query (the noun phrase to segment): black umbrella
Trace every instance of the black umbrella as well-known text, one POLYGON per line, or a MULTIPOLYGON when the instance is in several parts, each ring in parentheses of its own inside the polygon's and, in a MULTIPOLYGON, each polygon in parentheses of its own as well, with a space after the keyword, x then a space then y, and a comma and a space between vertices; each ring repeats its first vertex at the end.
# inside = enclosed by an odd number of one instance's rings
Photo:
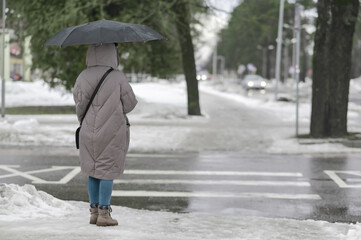
POLYGON ((89 44, 116 43, 121 42, 146 42, 148 41, 165 39, 165 37, 160 34, 152 29, 144 25, 124 23, 115 21, 103 20, 92 22, 70 27, 63 29, 56 34, 45 43, 45 45, 66 46, 89 44))

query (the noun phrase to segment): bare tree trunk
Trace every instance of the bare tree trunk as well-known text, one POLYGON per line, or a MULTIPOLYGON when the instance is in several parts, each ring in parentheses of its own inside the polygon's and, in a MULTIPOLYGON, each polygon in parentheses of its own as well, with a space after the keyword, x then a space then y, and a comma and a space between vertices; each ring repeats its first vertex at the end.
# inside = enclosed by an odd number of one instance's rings
POLYGON ((305 82, 306 74, 307 74, 308 66, 306 47, 308 43, 307 44, 306 33, 304 30, 301 30, 301 60, 302 58, 301 65, 300 80, 301 82, 305 82))
POLYGON ((271 79, 271 52, 268 48, 269 45, 267 41, 266 54, 266 79, 271 79))
POLYGON ((353 45, 354 45, 352 53, 352 63, 351 74, 351 78, 356 78, 360 77, 361 73, 361 65, 359 60, 361 57, 361 39, 360 41, 356 35, 356 38, 353 39, 356 40, 353 45))
POLYGON ((347 135, 347 118, 348 102, 349 86, 351 63, 351 55, 353 36, 359 8, 359 0, 318 0, 317 4, 318 16, 316 30, 313 63, 312 109, 311 120, 311 136, 316 137, 339 137, 347 135))
POLYGON ((198 82, 196 78, 196 71, 194 54, 194 50, 190 28, 190 13, 187 1, 182 0, 178 0, 173 6, 173 10, 176 15, 176 26, 179 38, 180 46, 181 46, 183 69, 186 80, 188 96, 188 115, 201 115, 199 100, 198 82))
POLYGON ((284 56, 283 61, 284 64, 283 69, 284 81, 282 82, 287 82, 287 81, 289 74, 289 45, 286 43, 283 48, 284 52, 284 56))

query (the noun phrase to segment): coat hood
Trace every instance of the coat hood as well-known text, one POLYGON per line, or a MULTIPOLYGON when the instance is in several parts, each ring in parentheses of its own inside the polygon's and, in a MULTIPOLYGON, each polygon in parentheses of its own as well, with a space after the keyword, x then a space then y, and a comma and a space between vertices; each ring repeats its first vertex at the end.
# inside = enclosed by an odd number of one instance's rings
POLYGON ((88 67, 95 66, 108 66, 117 69, 118 63, 118 54, 117 47, 113 44, 102 44, 100 45, 89 45, 87 52, 86 60, 86 64, 88 67))

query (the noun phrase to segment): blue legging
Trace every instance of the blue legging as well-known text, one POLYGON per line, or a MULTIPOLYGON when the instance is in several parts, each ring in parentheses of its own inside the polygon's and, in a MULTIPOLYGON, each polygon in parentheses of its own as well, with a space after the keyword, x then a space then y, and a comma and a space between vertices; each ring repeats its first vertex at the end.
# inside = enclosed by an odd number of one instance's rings
POLYGON ((94 178, 89 176, 88 183, 88 191, 90 204, 95 205, 105 206, 109 206, 110 204, 111 197, 113 185, 113 180, 105 180, 94 178))

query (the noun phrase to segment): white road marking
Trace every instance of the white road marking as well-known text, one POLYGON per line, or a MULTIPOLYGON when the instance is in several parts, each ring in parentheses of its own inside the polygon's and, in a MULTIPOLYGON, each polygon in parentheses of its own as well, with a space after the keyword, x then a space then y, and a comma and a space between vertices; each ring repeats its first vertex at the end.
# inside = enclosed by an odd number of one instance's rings
POLYGON ((0 165, 0 167, 1 169, 1 166, 5 166, 14 168, 18 168, 21 166, 19 165, 0 165))
POLYGON ((347 181, 345 182, 350 182, 361 183, 361 179, 348 178, 344 179, 347 181))
POLYGON ((241 193, 225 192, 191 192, 169 191, 135 191, 117 190, 113 190, 112 196, 115 197, 196 197, 219 198, 256 198, 279 199, 287 199, 320 200, 322 199, 319 195, 315 194, 290 194, 268 193, 263 193, 245 192, 241 193))
POLYGON ((66 184, 72 179, 81 171, 80 167, 74 166, 53 166, 50 168, 36 170, 24 172, 14 169, 12 168, 15 167, 19 167, 15 165, 0 165, 0 169, 2 169, 6 171, 11 172, 11 174, 1 175, 0 178, 5 178, 19 176, 23 177, 27 179, 32 180, 32 183, 39 184, 66 184), (58 181, 48 181, 32 175, 30 174, 39 173, 50 172, 54 171, 65 170, 68 169, 73 169, 68 173, 63 177, 63 178, 58 181))
POLYGON ((187 184, 210 185, 233 185, 256 186, 288 186, 305 187, 309 187, 311 186, 309 182, 299 181, 269 181, 247 180, 205 180, 173 179, 115 179, 113 184, 187 184))
POLYGON ((348 174, 357 176, 361 177, 361 172, 359 171, 341 171, 325 170, 324 173, 328 175, 340 188, 361 188, 361 184, 359 184, 349 185, 338 176, 338 173, 344 174, 348 174))
POLYGON ((126 170, 125 169, 124 174, 143 175, 212 175, 210 176, 218 175, 223 176, 221 175, 234 176, 263 176, 284 177, 303 177, 302 173, 296 172, 263 172, 231 171, 196 171, 188 170, 190 171, 174 170, 126 170))
POLYGON ((16 175, 14 176, 20 176, 33 181, 34 182, 38 181, 42 181, 43 180, 39 178, 31 175, 25 172, 22 172, 17 170, 3 165, 4 166, 0 166, 2 167, 0 168, 4 170, 12 173, 16 175))
POLYGON ((76 167, 61 179, 58 181, 48 181, 44 180, 41 182, 34 182, 32 183, 41 184, 66 184, 71 180, 81 171, 80 167, 76 167))
POLYGON ((127 157, 133 157, 131 158, 135 157, 146 158, 185 158, 189 157, 187 155, 183 155, 179 154, 180 155, 161 154, 145 154, 133 153, 129 153, 128 152, 127 157))
MULTIPOLYGON (((28 171, 23 173, 32 174, 37 173, 41 173, 55 171, 68 169, 72 169, 76 167, 73 166, 53 166, 50 168, 43 169, 28 171)), ((1 175, 0 176, 0 180, 1 178, 5 178, 17 176, 19 175, 17 174, 11 173, 13 174, 1 175)), ((3 166, 14 168, 12 167, 18 167, 20 166, 12 165, 0 165, 0 168, 1 170, 3 166)))

